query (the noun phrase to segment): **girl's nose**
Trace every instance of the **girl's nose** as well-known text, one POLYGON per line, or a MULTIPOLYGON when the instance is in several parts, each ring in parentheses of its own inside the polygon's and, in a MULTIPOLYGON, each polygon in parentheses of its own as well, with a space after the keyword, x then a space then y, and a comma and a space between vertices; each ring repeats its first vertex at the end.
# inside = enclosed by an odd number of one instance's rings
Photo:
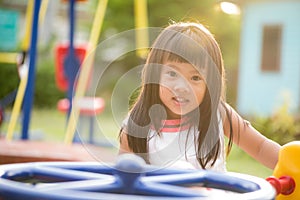
POLYGON ((174 86, 174 90, 177 92, 182 92, 180 93, 187 92, 189 91, 189 87, 190 87, 187 80, 184 78, 179 78, 176 82, 174 86))

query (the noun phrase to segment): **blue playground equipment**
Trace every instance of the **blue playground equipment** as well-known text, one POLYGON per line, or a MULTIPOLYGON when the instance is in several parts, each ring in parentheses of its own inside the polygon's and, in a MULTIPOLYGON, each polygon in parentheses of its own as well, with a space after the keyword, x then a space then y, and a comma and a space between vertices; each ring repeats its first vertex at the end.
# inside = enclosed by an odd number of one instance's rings
MULTIPOLYGON (((27 32, 23 43, 28 54, 28 62, 23 62, 26 70, 21 79, 9 126, 7 137, 8 141, 12 139, 14 129, 21 107, 23 112, 21 139, 27 141, 30 137, 28 132, 30 124, 32 105, 33 107, 33 101, 35 82, 37 51, 38 33, 39 19, 44 14, 46 1, 36 0, 29 0, 27 11, 28 24, 26 27, 27 32)), ((67 119, 68 119, 73 107, 73 100, 75 90, 73 85, 77 85, 76 81, 78 76, 81 63, 83 58, 80 59, 76 53, 77 49, 74 44, 75 20, 75 7, 77 0, 69 0, 69 22, 70 26, 69 35, 69 42, 65 52, 66 54, 63 58, 63 68, 62 70, 67 83, 66 93, 68 104, 63 104, 62 110, 67 113, 67 119)), ((92 99, 90 98, 84 98, 82 93, 80 100, 75 103, 85 101, 78 106, 82 115, 90 117, 90 138, 89 142, 93 143, 93 133, 94 117, 102 111, 104 107, 104 100, 100 97, 92 99), (93 106, 93 109, 89 108, 93 106)), ((99 11, 104 16, 107 1, 99 1, 99 7, 104 9, 98 9, 95 17, 94 24, 91 36, 92 40, 88 43, 93 43, 94 45, 89 44, 88 46, 94 47, 98 40, 103 17, 99 17, 99 11)), ((67 141, 79 141, 78 136, 74 134, 75 130, 68 131, 74 133, 67 141)), ((84 93, 86 88, 86 87, 79 92, 84 93)), ((77 120, 73 123, 76 124, 77 120)))
POLYGON ((42 0, 35 0, 34 3, 33 18, 32 23, 31 36, 31 40, 29 52, 29 62, 28 77, 25 94, 24 96, 23 105, 27 106, 23 106, 23 115, 22 132, 21 139, 28 139, 28 132, 30 121, 31 113, 33 102, 33 98, 35 83, 36 65, 35 67, 36 62, 38 31, 38 18, 40 9, 41 1, 42 0))
POLYGON ((142 199, 160 200, 167 199, 218 199, 269 200, 273 199, 280 200, 298 200, 300 196, 300 190, 297 186, 300 180, 300 173, 299 168, 300 158, 294 156, 299 154, 300 148, 300 141, 294 141, 283 146, 280 151, 279 155, 279 159, 272 176, 265 179, 243 174, 230 172, 224 173, 205 170, 185 170, 172 168, 156 167, 150 165, 146 165, 143 159, 133 154, 123 154, 119 156, 115 165, 96 162, 41 162, 10 164, 0 166, 0 200, 33 199, 53 200, 80 199, 90 200, 95 199, 131 199, 129 200, 142 199))
POLYGON ((53 200, 58 199, 120 199, 149 199, 153 200, 158 199, 260 199, 269 200, 275 198, 276 193, 274 188, 266 180, 252 176, 235 173, 221 173, 205 170, 184 170, 160 168, 145 164, 141 158, 130 154, 122 154, 115 165, 105 165, 95 162, 86 163, 82 162, 47 162, 4 165, 0 167, 0 199, 49 199, 53 200))
MULTIPOLYGON (((103 99, 98 97, 93 99, 84 97, 91 69, 92 61, 94 57, 94 50, 98 43, 98 39, 100 34, 108 0, 99 0, 94 19, 89 42, 87 46, 86 54, 91 58, 80 67, 81 61, 76 52, 77 48, 74 44, 75 18, 75 6, 77 2, 86 0, 69 0, 70 5, 69 14, 70 25, 68 50, 63 62, 63 72, 68 82, 67 95, 66 93, 68 103, 64 103, 60 110, 67 113, 67 122, 65 143, 68 144, 79 140, 76 131, 77 122, 79 117, 79 113, 90 118, 90 137, 89 142, 94 144, 93 136, 94 117, 102 111, 105 105, 103 99), (93 109, 86 110, 87 106, 89 108, 92 106, 78 105, 76 103, 83 101, 86 104, 92 105, 93 109), (74 106, 73 102, 78 106, 74 106), (73 88, 76 84, 76 89, 73 88)), ((22 77, 19 87, 6 138, 11 141, 13 134, 17 119, 19 115, 21 107, 23 112, 21 137, 22 141, 30 139, 29 130, 34 95, 36 67, 39 20, 43 14, 48 1, 34 0, 29 0, 27 10, 28 25, 27 26, 23 44, 24 50, 29 57, 24 64, 26 71, 22 77)), ((143 58, 147 52, 148 42, 148 35, 147 31, 143 30, 147 25, 147 0, 135 0, 135 26, 139 31, 136 32, 137 54, 143 58)))

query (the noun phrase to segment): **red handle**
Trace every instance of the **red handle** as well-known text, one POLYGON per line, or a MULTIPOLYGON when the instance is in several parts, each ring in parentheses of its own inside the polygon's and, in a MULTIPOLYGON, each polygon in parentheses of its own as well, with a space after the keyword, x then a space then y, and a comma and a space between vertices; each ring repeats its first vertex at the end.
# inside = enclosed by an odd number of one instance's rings
POLYGON ((293 178, 289 176, 282 176, 279 178, 273 177, 275 176, 271 176, 265 179, 276 189, 277 195, 281 194, 285 195, 289 195, 290 194, 294 191, 295 187, 295 182, 293 178))

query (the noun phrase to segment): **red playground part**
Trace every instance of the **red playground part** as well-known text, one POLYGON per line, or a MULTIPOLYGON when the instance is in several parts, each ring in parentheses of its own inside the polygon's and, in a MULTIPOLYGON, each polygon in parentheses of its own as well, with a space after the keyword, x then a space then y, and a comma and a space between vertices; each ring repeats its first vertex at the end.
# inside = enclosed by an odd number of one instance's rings
MULTIPOLYGON (((103 111, 105 107, 105 100, 99 97, 84 97, 79 99, 72 102, 72 106, 74 106, 79 109, 81 115, 90 118, 90 128, 89 133, 90 137, 89 141, 90 143, 94 143, 93 135, 94 133, 94 124, 95 116, 99 114, 103 111)), ((58 110, 65 113, 69 111, 70 104, 69 100, 67 98, 59 100, 59 101, 57 105, 58 110)))
POLYGON ((296 185, 294 179, 292 177, 288 176, 282 176, 279 178, 273 177, 275 176, 271 176, 265 179, 275 188, 277 195, 281 194, 283 195, 287 195, 292 194, 295 189, 296 185))
MULTIPOLYGON (((58 88, 62 91, 67 91, 68 87, 68 81, 64 71, 64 60, 68 52, 69 45, 67 44, 60 44, 56 47, 55 52, 55 70, 56 84, 58 88)), ((81 63, 82 63, 85 57, 85 55, 87 51, 87 45, 78 45, 75 47, 75 53, 80 62, 81 63)))
MULTIPOLYGON (((85 97, 73 102, 73 106, 75 106, 79 108, 82 115, 90 116, 94 116, 100 113, 104 110, 105 104, 105 100, 99 97, 85 97)), ((58 110, 62 112, 67 112, 69 109, 70 103, 68 99, 66 98, 59 100, 58 104, 57 105, 58 110)))

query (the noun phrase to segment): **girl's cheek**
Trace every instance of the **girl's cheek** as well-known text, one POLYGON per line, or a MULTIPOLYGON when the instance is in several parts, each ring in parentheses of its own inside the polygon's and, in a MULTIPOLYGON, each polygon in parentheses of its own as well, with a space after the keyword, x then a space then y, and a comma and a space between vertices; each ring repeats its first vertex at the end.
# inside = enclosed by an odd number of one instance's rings
POLYGON ((170 87, 165 85, 160 85, 160 94, 162 95, 166 95, 170 93, 173 93, 170 87))
POLYGON ((162 79, 160 83, 160 86, 163 87, 167 88, 167 89, 171 90, 173 84, 172 81, 166 80, 167 79, 162 79))

